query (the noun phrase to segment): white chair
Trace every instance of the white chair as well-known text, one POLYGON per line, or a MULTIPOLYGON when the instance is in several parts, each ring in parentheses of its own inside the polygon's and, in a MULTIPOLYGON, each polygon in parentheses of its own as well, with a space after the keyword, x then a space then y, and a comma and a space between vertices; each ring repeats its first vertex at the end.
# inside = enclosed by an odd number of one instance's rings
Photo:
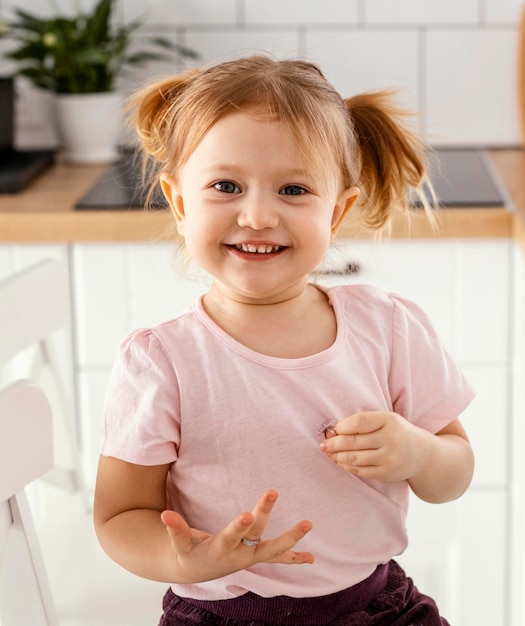
POLYGON ((51 408, 42 390, 29 380, 20 380, 0 390, 0 626, 58 626, 58 621, 34 525, 25 492, 25 486, 53 467, 53 441, 51 408))
POLYGON ((75 435, 74 409, 66 391, 55 354, 51 339, 57 330, 70 327, 70 313, 69 292, 66 269, 60 261, 53 259, 47 259, 0 281, 0 367, 12 361, 16 356, 32 347, 31 365, 15 377, 32 379, 40 383, 42 374, 46 368, 50 372, 55 394, 51 396, 50 389, 46 392, 51 401, 56 400, 57 406, 53 411, 56 417, 55 429, 57 433, 61 434, 69 455, 71 468, 59 467, 55 466, 52 471, 45 476, 46 481, 68 490, 81 492, 87 510, 91 503, 86 491, 81 462, 75 435))

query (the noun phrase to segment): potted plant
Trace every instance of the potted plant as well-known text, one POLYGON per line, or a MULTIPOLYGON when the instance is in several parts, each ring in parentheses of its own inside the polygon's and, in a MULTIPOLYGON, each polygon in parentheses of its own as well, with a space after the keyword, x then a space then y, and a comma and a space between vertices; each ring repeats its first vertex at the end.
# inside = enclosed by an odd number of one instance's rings
POLYGON ((143 66, 152 61, 173 58, 196 58, 197 54, 162 37, 155 37, 137 33, 144 19, 137 19, 125 25, 116 24, 112 18, 116 0, 99 0, 90 14, 79 8, 77 0, 75 13, 71 16, 38 17, 20 9, 15 10, 13 19, 1 25, 1 35, 17 42, 18 46, 4 55, 17 63, 17 74, 25 77, 38 87, 53 92, 56 103, 56 122, 65 160, 77 162, 104 161, 115 159, 120 117, 121 96, 116 90, 116 79, 129 68, 143 66))

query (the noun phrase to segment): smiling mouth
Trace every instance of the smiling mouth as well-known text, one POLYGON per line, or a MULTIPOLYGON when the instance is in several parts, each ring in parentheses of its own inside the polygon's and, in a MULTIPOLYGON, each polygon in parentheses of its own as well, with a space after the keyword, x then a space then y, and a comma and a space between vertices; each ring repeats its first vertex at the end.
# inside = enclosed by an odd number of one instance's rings
POLYGON ((285 249, 285 246, 274 245, 266 244, 246 244, 237 244, 232 247, 241 252, 257 254, 270 254, 279 252, 285 249))

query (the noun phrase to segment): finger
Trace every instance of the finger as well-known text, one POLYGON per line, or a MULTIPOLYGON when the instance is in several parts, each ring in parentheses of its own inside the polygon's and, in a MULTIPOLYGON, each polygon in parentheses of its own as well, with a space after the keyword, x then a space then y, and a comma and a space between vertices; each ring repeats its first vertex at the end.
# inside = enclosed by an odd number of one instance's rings
POLYGON ((316 561, 313 553, 307 552, 288 551, 274 558, 266 560, 265 562, 274 563, 295 565, 306 564, 312 564, 316 561))
POLYGON ((232 552, 238 548, 241 543, 242 539, 248 532, 254 520, 253 514, 248 512, 244 512, 227 525, 216 537, 218 548, 224 553, 232 552))
POLYGON ((357 413, 342 420, 336 425, 336 430, 338 435, 348 435, 372 433, 382 428, 385 422, 387 413, 380 411, 371 411, 365 412, 357 413))
POLYGON ((166 527, 172 543, 178 551, 188 552, 191 541, 191 532, 190 528, 183 518, 176 511, 166 510, 161 513, 161 520, 166 527))
POLYGON ((346 450, 335 452, 331 455, 332 460, 339 464, 343 464, 349 466, 357 467, 374 466, 378 465, 381 461, 380 453, 376 450, 370 450, 346 450))
POLYGON ((268 489, 263 495, 257 503, 252 512, 253 518, 253 522, 243 536, 244 537, 249 540, 257 540, 261 538, 265 530, 279 494, 274 489, 268 489))
POLYGON ((308 552, 300 552, 292 550, 304 536, 312 530, 312 523, 307 520, 302 520, 291 529, 278 537, 264 541, 256 547, 255 553, 259 560, 267 562, 290 563, 313 563, 314 558, 312 554, 308 552))
POLYGON ((378 433, 371 433, 367 434, 339 435, 330 439, 322 449, 331 454, 339 452, 350 451, 375 450, 382 446, 377 434, 378 433))
POLYGON ((179 534, 186 531, 189 532, 189 527, 181 515, 171 510, 166 510, 161 513, 161 520, 165 525, 169 531, 171 531, 175 534, 179 534))

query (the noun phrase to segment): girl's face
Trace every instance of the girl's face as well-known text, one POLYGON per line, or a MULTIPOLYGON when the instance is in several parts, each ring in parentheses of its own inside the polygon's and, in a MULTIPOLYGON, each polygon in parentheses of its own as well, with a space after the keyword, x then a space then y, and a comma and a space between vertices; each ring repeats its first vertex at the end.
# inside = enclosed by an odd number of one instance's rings
POLYGON ((197 264, 214 277, 214 284, 227 297, 242 302, 265 304, 279 302, 299 294, 305 289, 309 274, 321 261, 344 216, 358 197, 357 188, 341 191, 337 175, 332 181, 319 181, 294 141, 289 129, 282 123, 254 113, 234 113, 218 121, 209 131, 178 173, 176 180, 169 176, 163 176, 161 183, 190 255, 197 264))

